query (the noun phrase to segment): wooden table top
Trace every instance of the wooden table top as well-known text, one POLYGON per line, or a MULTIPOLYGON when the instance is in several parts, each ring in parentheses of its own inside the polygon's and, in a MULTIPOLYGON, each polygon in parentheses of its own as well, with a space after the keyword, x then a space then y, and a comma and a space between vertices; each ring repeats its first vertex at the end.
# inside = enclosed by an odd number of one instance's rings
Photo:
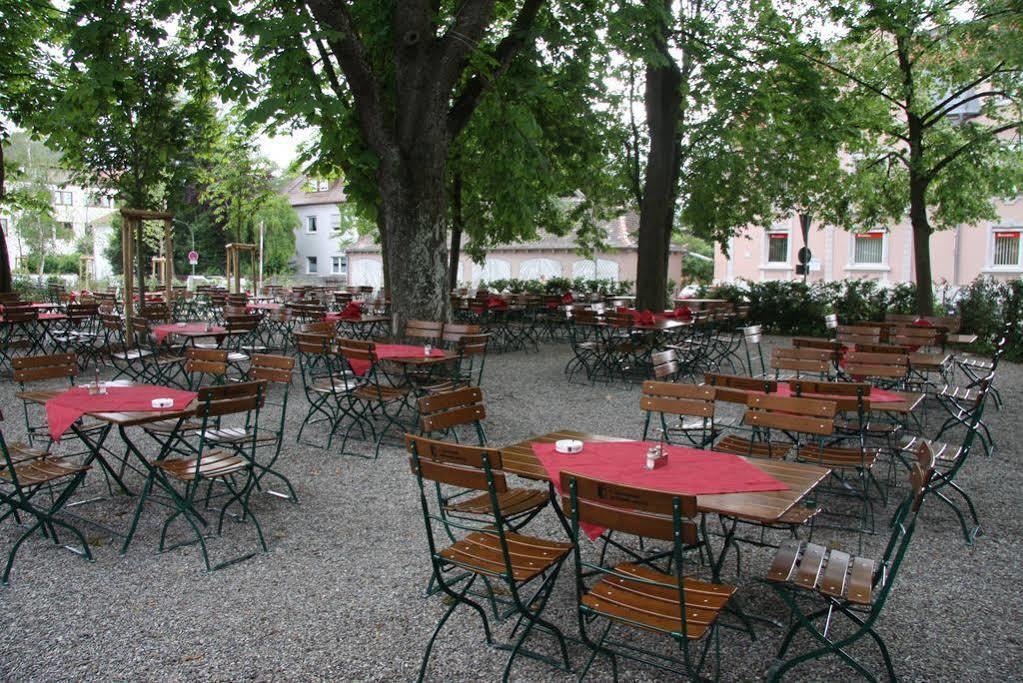
MULTIPOLYGON (((706 495, 697 496, 697 506, 701 512, 737 517, 745 520, 764 523, 775 522, 804 497, 830 473, 829 469, 810 464, 742 457, 747 461, 789 486, 789 490, 706 495)), ((593 442, 621 442, 634 440, 622 438, 597 435, 568 430, 563 430, 544 435, 532 437, 519 443, 502 448, 503 470, 524 477, 544 481, 550 480, 546 470, 536 457, 531 447, 533 443, 549 443, 562 439, 574 439, 593 442)))
POLYGON ((376 315, 364 315, 359 318, 336 318, 332 319, 333 322, 351 324, 355 325, 360 324, 364 324, 390 322, 391 320, 390 316, 376 315))
MULTIPOLYGON (((193 400, 189 405, 182 409, 170 411, 95 412, 89 412, 84 414, 99 421, 105 422, 118 426, 136 426, 169 419, 176 419, 193 415, 197 408, 197 401, 193 400)), ((50 391, 31 391, 21 392, 15 395, 28 402, 43 405, 48 400, 64 392, 50 389, 50 391)), ((127 387, 140 385, 132 382, 115 380, 104 382, 109 386, 118 386, 127 387)))
POLYGON ((946 336, 946 343, 952 345, 969 345, 975 343, 978 339, 978 335, 974 334, 964 334, 960 333, 958 334, 950 334, 946 336))
MULTIPOLYGON (((887 412, 905 415, 910 413, 920 406, 926 397, 924 393, 889 391, 902 399, 898 401, 872 402, 869 408, 874 412, 887 412)), ((753 393, 761 393, 748 390, 730 387, 716 387, 715 399, 725 402, 746 405, 748 396, 753 393)))
POLYGON ((447 362, 457 359, 460 355, 456 352, 444 349, 437 349, 443 352, 444 356, 438 356, 392 357, 386 356, 378 358, 382 362, 399 363, 397 364, 420 366, 447 362))
POLYGON ((909 354, 909 360, 911 365, 914 369, 931 370, 936 370, 940 369, 949 363, 952 358, 952 354, 947 352, 913 352, 909 354))

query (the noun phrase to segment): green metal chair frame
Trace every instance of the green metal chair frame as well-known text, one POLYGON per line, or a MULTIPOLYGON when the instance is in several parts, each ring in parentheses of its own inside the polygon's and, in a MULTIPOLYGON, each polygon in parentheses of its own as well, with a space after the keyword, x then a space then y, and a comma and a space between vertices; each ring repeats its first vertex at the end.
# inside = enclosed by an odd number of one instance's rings
POLYGON ((487 645, 511 652, 503 673, 503 681, 508 680, 515 657, 522 655, 571 672, 571 666, 565 637, 557 627, 543 618, 542 614, 570 548, 569 544, 520 535, 510 530, 500 510, 498 496, 507 490, 506 474, 501 471, 502 459, 499 450, 457 445, 407 434, 406 439, 412 470, 416 478, 432 568, 432 580, 451 604, 438 622, 427 645, 418 674, 419 682, 424 679, 432 648, 443 626, 461 604, 472 608, 481 618, 487 645), (426 490, 426 481, 489 493, 494 514, 492 519, 479 523, 451 519, 432 509, 426 490), (519 635, 513 644, 495 643, 484 608, 468 596, 477 578, 501 583, 510 596, 511 614, 518 614, 518 619, 511 633, 519 635), (534 629, 554 636, 559 644, 561 662, 522 646, 534 629), (462 539, 443 549, 437 536, 437 525, 447 534, 453 530, 467 534, 462 539), (487 557, 474 556, 473 549, 483 545, 487 557), (536 589, 528 596, 524 594, 529 585, 536 589))
POLYGON ((829 566, 834 565, 834 572, 820 571, 811 579, 801 580, 798 573, 800 554, 810 568, 823 561, 828 549, 821 546, 807 546, 801 543, 783 546, 779 551, 766 582, 785 602, 794 620, 782 642, 767 678, 773 683, 797 666, 830 655, 836 655, 860 675, 871 681, 877 680, 847 649, 867 635, 876 643, 882 655, 887 675, 891 681, 897 680, 890 654, 883 640, 874 627, 890 594, 915 530, 920 508, 928 490, 928 484, 933 472, 933 457, 925 446, 920 453, 920 459, 912 467, 910 491, 897 509, 892 524, 892 530, 882 558, 871 567, 859 559, 837 550, 830 550, 829 566), (803 630, 819 643, 819 647, 789 659, 784 659, 796 634, 803 630), (828 635, 835 615, 842 615, 852 622, 853 632, 833 640, 828 635), (856 572, 871 568, 870 596, 861 594, 859 586, 852 586, 856 572), (798 597, 811 596, 817 608, 810 611, 799 604, 798 597), (852 568, 848 583, 844 572, 846 565, 852 568), (823 627, 816 625, 821 619, 825 620, 823 627))
POLYGON ((698 512, 695 496, 681 496, 638 488, 562 472, 560 482, 564 497, 564 508, 569 515, 574 557, 578 623, 581 637, 592 653, 578 678, 584 679, 598 654, 610 659, 614 681, 618 679, 618 656, 697 680, 706 680, 702 673, 711 644, 715 647, 716 673, 720 673, 719 614, 735 592, 735 587, 696 581, 686 577, 686 550, 701 544, 701 537, 706 537, 705 520, 698 512), (603 561, 591 562, 583 557, 584 534, 580 532, 582 521, 614 531, 657 539, 671 544, 672 574, 646 569, 630 562, 608 567, 603 561), (663 634, 671 638, 681 651, 681 660, 622 640, 607 639, 615 624, 663 634), (598 619, 608 620, 602 633, 596 636, 590 633, 591 624, 598 619), (703 639, 702 652, 694 652, 694 643, 703 639))

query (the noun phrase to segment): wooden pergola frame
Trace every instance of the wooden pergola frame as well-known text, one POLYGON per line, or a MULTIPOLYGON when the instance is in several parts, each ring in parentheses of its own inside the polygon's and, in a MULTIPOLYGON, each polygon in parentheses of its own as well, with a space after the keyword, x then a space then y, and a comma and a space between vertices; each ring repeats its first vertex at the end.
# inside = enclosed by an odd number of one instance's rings
POLYGON ((257 259, 259 259, 259 249, 255 244, 245 243, 229 243, 225 245, 226 259, 226 266, 225 270, 229 293, 238 293, 242 292, 240 261, 242 253, 249 252, 252 274, 254 283, 253 294, 258 295, 261 286, 260 275, 257 269, 257 259))
POLYGON ((122 208, 120 212, 122 219, 121 233, 124 311, 126 335, 129 341, 133 339, 132 320, 135 316, 134 297, 136 293, 135 280, 137 276, 140 311, 145 302, 145 275, 142 260, 137 258, 138 244, 142 239, 142 230, 144 221, 163 221, 162 246, 168 265, 163 270, 163 281, 166 302, 171 303, 173 275, 173 245, 172 238, 174 213, 122 208))
POLYGON ((95 278, 95 261, 93 256, 87 255, 81 255, 79 259, 79 289, 92 290, 92 283, 95 278))

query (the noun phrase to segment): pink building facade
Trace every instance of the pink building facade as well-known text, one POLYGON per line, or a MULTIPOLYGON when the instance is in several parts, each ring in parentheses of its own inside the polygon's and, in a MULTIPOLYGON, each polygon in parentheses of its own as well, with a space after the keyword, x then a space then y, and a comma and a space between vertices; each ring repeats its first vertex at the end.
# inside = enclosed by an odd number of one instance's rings
MULTIPOLYGON (((998 219, 934 233, 930 241, 933 280, 936 287, 966 285, 982 275, 1003 279, 1023 278, 1023 198, 996 204, 998 219)), ((892 227, 879 228, 865 233, 853 233, 831 226, 812 226, 808 241, 812 254, 809 281, 833 281, 853 278, 871 279, 888 284, 915 282, 912 236, 907 220, 892 227)), ((729 239, 727 258, 719 245, 715 254, 714 278, 716 282, 757 281, 801 279, 795 272, 798 250, 803 244, 798 218, 794 216, 778 222, 769 229, 753 228, 744 235, 729 239)))

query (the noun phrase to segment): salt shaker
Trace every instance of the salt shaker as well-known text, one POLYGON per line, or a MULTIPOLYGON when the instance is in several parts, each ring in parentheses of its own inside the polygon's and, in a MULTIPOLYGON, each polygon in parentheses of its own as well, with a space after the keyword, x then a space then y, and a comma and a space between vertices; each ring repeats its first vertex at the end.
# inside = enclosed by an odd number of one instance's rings
POLYGON ((424 357, 430 357, 432 353, 433 348, 431 344, 427 344, 425 345, 424 346, 424 357))

